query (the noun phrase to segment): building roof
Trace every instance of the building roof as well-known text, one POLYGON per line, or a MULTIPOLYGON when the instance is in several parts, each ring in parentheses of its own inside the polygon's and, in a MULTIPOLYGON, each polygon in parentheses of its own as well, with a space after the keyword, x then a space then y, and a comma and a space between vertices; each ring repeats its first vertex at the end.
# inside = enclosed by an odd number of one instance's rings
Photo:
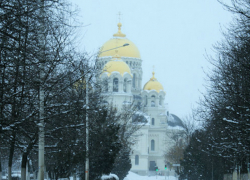
POLYGON ((168 120, 168 126, 175 127, 179 126, 180 127, 184 127, 182 120, 177 116, 173 114, 170 114, 168 120))

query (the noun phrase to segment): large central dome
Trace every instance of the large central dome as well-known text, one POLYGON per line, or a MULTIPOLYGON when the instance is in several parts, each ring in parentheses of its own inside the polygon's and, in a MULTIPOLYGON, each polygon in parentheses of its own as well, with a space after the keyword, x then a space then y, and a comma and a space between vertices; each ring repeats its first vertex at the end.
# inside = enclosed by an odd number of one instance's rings
POLYGON ((119 50, 119 56, 121 57, 125 57, 140 58, 140 53, 138 49, 134 43, 126 38, 125 39, 126 35, 121 32, 121 28, 122 24, 120 23, 118 23, 118 31, 117 33, 113 35, 113 38, 107 41, 101 48, 99 57, 111 56, 112 57, 116 55, 116 52, 114 48, 121 46, 122 46, 125 44, 129 44, 128 46, 120 47, 119 50), (112 49, 114 50, 109 50, 112 49))

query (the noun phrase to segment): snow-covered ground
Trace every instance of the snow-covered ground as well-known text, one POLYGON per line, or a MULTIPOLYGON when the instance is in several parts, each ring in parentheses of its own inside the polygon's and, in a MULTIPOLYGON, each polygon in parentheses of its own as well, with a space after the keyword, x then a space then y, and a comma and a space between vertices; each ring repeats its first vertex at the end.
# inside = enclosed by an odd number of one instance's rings
MULTIPOLYGON (((157 180, 155 179, 160 180, 165 180, 165 176, 156 176, 158 177, 154 176, 149 176, 151 177, 145 176, 141 176, 135 173, 131 172, 129 172, 129 173, 124 180, 157 180)), ((178 178, 171 176, 167 177, 169 176, 166 176, 166 180, 178 180, 178 178)))

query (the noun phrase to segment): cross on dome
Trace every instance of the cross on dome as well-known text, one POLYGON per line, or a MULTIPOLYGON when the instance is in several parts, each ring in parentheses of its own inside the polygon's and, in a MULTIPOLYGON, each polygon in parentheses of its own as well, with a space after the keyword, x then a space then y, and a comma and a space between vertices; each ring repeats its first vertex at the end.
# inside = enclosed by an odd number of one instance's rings
POLYGON ((121 15, 122 15, 120 11, 117 15, 119 16, 118 18, 119 20, 119 24, 121 21, 121 15))
POLYGON ((155 75, 155 72, 153 70, 152 74, 152 78, 151 76, 150 80, 155 81, 157 80, 154 75, 155 75))

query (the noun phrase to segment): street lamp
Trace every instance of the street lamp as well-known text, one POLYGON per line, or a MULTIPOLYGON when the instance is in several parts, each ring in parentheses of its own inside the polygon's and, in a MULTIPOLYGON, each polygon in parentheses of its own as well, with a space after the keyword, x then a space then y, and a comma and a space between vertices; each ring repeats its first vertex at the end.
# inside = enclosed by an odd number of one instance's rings
POLYGON ((116 49, 127 46, 130 44, 126 43, 124 44, 121 46, 120 46, 113 48, 103 51, 99 52, 99 55, 102 53, 112 50, 116 49))
MULTIPOLYGON (((88 112, 89 106, 88 108, 89 103, 88 90, 88 85, 89 77, 87 72, 86 77, 86 87, 85 85, 86 89, 86 152, 85 169, 85 180, 89 180, 89 145, 88 147, 89 143, 89 125, 88 112)), ((116 49, 127 46, 130 44, 126 43, 121 46, 116 47, 114 48, 99 52, 98 54, 100 55, 101 53, 106 52, 111 50, 116 49)))
MULTIPOLYGON (((38 164, 39 168, 38 169, 38 180, 44 180, 44 171, 45 167, 44 158, 44 149, 45 141, 44 143, 45 138, 45 134, 44 127, 45 126, 44 119, 44 99, 45 95, 44 84, 45 73, 44 70, 45 66, 44 62, 39 59, 40 60, 39 69, 40 72, 39 73, 40 82, 39 87, 39 123, 37 124, 39 129, 38 136, 38 164)), ((40 38, 39 45, 41 49, 40 52, 40 57, 38 58, 44 58, 45 56, 45 41, 44 32, 45 28, 44 23, 44 0, 39 0, 37 1, 40 7, 40 16, 42 20, 41 25, 39 31, 39 40, 40 38)))

